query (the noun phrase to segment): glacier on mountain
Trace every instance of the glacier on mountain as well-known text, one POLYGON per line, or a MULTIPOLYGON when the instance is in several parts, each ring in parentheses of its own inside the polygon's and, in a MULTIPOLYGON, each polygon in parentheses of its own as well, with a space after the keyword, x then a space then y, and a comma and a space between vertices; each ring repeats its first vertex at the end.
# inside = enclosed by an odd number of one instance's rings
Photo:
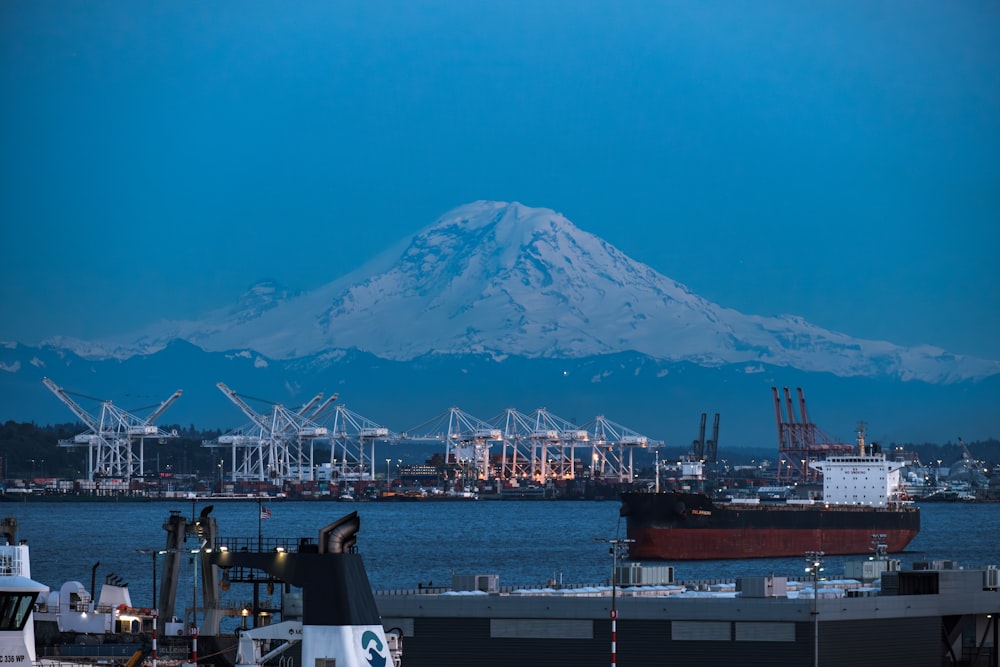
POLYGON ((121 358, 156 352, 174 339, 183 339, 208 351, 251 350, 270 359, 294 359, 356 349, 388 360, 405 361, 427 355, 486 355, 499 360, 510 355, 528 358, 578 358, 632 351, 663 361, 692 362, 704 366, 745 364, 749 370, 761 364, 849 376, 886 376, 937 383, 979 379, 1000 373, 1000 362, 955 355, 933 346, 902 347, 885 341, 862 340, 821 328, 794 316, 767 317, 743 314, 704 300, 677 282, 634 260, 603 240, 580 229, 554 210, 504 202, 480 201, 455 208, 406 241, 353 272, 310 292, 293 293, 270 281, 253 287, 234 307, 217 310, 195 321, 161 322, 134 334, 94 343, 64 338, 47 341, 89 358, 121 358))

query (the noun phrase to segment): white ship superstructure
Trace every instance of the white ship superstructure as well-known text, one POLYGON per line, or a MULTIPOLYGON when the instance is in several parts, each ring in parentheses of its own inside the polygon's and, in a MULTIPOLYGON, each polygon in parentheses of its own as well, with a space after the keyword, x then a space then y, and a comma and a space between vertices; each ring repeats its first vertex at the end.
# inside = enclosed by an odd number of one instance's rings
POLYGON ((809 467, 822 473, 823 477, 823 498, 825 503, 841 505, 863 505, 875 507, 885 507, 891 503, 902 501, 902 481, 900 470, 907 465, 903 462, 887 461, 884 454, 871 452, 866 445, 864 429, 860 428, 858 432, 858 450, 856 454, 840 456, 830 456, 823 460, 809 463, 809 467))
POLYGON ((49 591, 48 587, 31 579, 28 545, 16 543, 16 520, 7 517, 0 528, 0 611, 0 655, 3 662, 28 665, 36 661, 35 640, 32 612, 36 599, 49 591))

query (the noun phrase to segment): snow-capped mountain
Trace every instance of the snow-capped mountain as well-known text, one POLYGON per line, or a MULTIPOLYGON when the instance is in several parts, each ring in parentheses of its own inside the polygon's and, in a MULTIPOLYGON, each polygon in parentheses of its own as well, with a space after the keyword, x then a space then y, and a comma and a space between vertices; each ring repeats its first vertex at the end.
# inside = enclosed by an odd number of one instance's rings
POLYGON ((271 359, 287 360, 352 349, 393 361, 405 361, 428 355, 483 355, 499 360, 507 357, 576 359, 632 351, 660 361, 690 362, 704 367, 745 364, 750 371, 762 364, 843 376, 891 377, 937 383, 979 379, 1000 373, 1000 362, 953 355, 933 346, 903 347, 881 341, 861 340, 817 327, 795 316, 768 317, 745 315, 702 299, 680 284, 629 257, 601 239, 578 228, 556 211, 513 203, 480 201, 453 209, 409 240, 353 273, 310 292, 292 294, 271 283, 255 286, 236 307, 217 311, 197 321, 161 323, 122 339, 91 343, 61 339, 49 343, 70 348, 85 358, 122 358, 159 351, 172 340, 183 339, 209 352, 248 349, 271 359))

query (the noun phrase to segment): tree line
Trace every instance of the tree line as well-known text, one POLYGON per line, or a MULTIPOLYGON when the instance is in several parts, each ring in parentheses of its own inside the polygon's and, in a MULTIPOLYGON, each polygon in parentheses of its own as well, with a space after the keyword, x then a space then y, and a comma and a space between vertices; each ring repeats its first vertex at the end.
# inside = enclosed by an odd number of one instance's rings
MULTIPOLYGON (((69 441, 87 429, 82 423, 66 423, 43 426, 28 422, 7 421, 0 426, 0 456, 3 462, 2 479, 48 478, 79 479, 86 476, 88 450, 86 446, 65 447, 59 445, 59 441, 69 441)), ((193 424, 185 425, 160 425, 167 432, 177 431, 178 436, 161 441, 154 438, 147 439, 144 450, 146 470, 211 478, 216 472, 220 457, 229 453, 226 449, 219 450, 203 447, 202 442, 220 437, 222 430, 200 430, 193 424)), ((880 443, 884 452, 889 456, 897 446, 914 455, 926 466, 935 466, 939 460, 945 468, 964 457, 962 444, 949 442, 944 444, 922 443, 880 443)), ((775 459, 778 451, 758 448, 731 448, 719 453, 731 465, 750 465, 766 458, 775 459)), ((991 439, 966 443, 970 455, 990 469, 1000 464, 1000 440, 991 439)), ((675 448, 670 448, 661 454, 661 460, 667 460, 675 448)), ((647 450, 646 454, 651 460, 653 455, 647 450)), ((407 462, 421 463, 422 459, 407 462)), ((677 450, 678 457, 685 452, 677 450)))
MULTIPOLYGON (((3 461, 2 479, 36 478, 80 479, 87 475, 88 446, 65 447, 59 445, 59 441, 71 441, 77 435, 87 430, 81 423, 66 423, 42 426, 32 423, 8 421, 0 425, 0 455, 3 461)), ((211 476, 218 463, 218 452, 202 446, 202 441, 216 439, 222 432, 218 430, 199 430, 193 424, 186 427, 176 424, 160 426, 166 432, 177 431, 178 437, 163 439, 147 438, 144 448, 146 470, 170 471, 182 475, 211 476)))

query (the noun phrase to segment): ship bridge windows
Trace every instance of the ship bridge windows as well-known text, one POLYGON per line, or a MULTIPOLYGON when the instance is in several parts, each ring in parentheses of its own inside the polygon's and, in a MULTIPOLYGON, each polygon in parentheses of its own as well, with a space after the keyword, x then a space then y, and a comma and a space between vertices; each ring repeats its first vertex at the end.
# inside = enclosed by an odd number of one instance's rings
POLYGON ((29 617, 38 594, 37 592, 24 593, 6 592, 0 592, 0 631, 22 631, 29 617))

